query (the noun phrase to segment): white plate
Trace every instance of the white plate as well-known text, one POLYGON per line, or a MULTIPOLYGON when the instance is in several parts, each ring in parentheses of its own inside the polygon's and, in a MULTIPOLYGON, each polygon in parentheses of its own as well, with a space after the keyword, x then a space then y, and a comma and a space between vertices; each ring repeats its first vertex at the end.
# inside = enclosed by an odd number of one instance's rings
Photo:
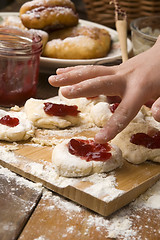
MULTIPOLYGON (((70 59, 61 59, 53 58, 41 57, 40 60, 40 72, 51 73, 53 73, 57 68, 64 67, 79 65, 92 64, 105 64, 114 62, 122 58, 120 47, 118 39, 118 35, 117 31, 114 30, 103 25, 88 21, 80 19, 79 21, 81 25, 90 26, 102 28, 107 30, 111 36, 112 42, 111 50, 110 51, 107 56, 102 58, 80 60, 74 59, 76 60, 70 59)), ((4 12, 6 13, 0 13, 0 15, 2 18, 8 16, 18 16, 18 13, 8 12, 4 12)), ((132 43, 129 38, 128 40, 127 38, 127 47, 128 53, 129 55, 132 51, 132 43)))

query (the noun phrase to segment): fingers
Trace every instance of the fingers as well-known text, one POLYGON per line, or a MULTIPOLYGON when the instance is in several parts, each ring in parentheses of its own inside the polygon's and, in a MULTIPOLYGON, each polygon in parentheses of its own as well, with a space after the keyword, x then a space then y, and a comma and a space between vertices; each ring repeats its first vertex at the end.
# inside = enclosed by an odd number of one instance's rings
POLYGON ((92 65, 84 65, 86 66, 81 66, 73 67, 62 69, 57 70, 57 75, 54 75, 50 76, 48 80, 51 85, 57 87, 69 85, 72 85, 78 83, 87 79, 90 79, 95 78, 99 76, 109 75, 114 74, 115 70, 114 72, 115 67, 94 66, 92 65))
POLYGON ((143 104, 144 100, 145 99, 141 98, 141 95, 136 92, 132 94, 129 91, 128 93, 123 99, 108 122, 104 127, 104 128, 100 130, 100 132, 95 135, 95 141, 99 143, 104 143, 109 141, 115 137, 119 132, 123 130, 136 115, 140 109, 143 104))
POLYGON ((76 66, 71 67, 61 68, 57 69, 56 73, 59 74, 66 73, 73 70, 77 69, 77 70, 82 68, 85 66, 81 65, 76 66))
POLYGON ((103 94, 103 95, 116 96, 114 95, 121 96, 122 96, 125 88, 123 85, 124 85, 123 81, 121 81, 114 75, 110 76, 104 76, 98 77, 91 79, 86 80, 82 82, 75 84, 71 86, 64 87, 61 89, 61 93, 66 97, 69 98, 88 97, 92 97, 103 94))
POLYGON ((152 114, 155 120, 159 122, 160 122, 160 98, 158 98, 153 104, 151 108, 152 114))

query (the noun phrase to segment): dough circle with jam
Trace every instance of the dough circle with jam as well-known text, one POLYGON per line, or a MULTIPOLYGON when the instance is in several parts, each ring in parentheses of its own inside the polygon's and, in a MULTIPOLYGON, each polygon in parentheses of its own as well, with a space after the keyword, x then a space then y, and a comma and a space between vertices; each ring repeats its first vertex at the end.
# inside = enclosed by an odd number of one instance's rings
POLYGON ((150 160, 156 162, 160 162, 160 148, 155 149, 151 149, 144 146, 133 144, 130 140, 132 135, 138 133, 143 133, 148 134, 153 132, 160 131, 160 124, 153 119, 153 117, 147 117, 147 120, 145 120, 141 122, 132 122, 121 132, 111 141, 115 144, 122 150, 122 154, 125 159, 129 162, 135 164, 139 164, 145 162, 146 160, 150 160))
POLYGON ((32 121, 33 125, 40 128, 54 129, 59 128, 66 128, 70 126, 74 126, 79 124, 80 122, 80 114, 79 114, 76 116, 67 115, 62 117, 60 116, 51 116, 45 113, 44 108, 45 105, 43 104, 49 102, 59 104, 65 104, 64 102, 60 101, 61 100, 57 97, 52 98, 52 100, 47 100, 35 99, 31 98, 25 102, 24 110, 29 120, 32 121))
MULTIPOLYGON (((68 144, 70 140, 66 139, 68 140, 65 140, 61 143, 56 145, 53 150, 52 155, 52 161, 54 164, 56 168, 57 172, 60 176, 69 177, 81 177, 93 174, 94 173, 100 173, 112 171, 118 167, 122 166, 123 162, 121 150, 116 146, 112 144, 111 147, 111 152, 112 156, 106 161, 87 161, 78 156, 72 155, 68 150, 68 144)), ((82 138, 85 139, 87 138, 82 138)))
POLYGON ((20 112, 8 111, 0 110, 0 119, 5 118, 3 117, 8 116, 11 118, 16 118, 19 120, 19 124, 13 127, 8 126, 0 123, 0 140, 3 140, 11 142, 25 140, 30 139, 28 138, 33 137, 35 129, 31 122, 31 121, 28 120, 26 115, 24 112, 20 112))

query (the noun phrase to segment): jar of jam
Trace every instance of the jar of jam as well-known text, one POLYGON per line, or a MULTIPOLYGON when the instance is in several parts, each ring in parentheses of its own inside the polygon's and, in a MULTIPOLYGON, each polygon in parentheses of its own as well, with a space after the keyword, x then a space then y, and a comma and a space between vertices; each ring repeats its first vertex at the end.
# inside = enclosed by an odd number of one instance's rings
POLYGON ((37 88, 38 81, 39 67, 40 57, 42 49, 42 44, 41 37, 32 32, 28 31, 21 30, 17 28, 0 27, 0 106, 9 107, 16 105, 20 106, 24 104, 26 100, 31 97, 35 97, 37 88))

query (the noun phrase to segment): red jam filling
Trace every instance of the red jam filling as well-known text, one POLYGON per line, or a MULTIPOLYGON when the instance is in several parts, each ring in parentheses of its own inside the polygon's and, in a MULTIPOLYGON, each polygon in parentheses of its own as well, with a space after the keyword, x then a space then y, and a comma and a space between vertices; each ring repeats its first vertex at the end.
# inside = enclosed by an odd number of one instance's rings
MULTIPOLYGON (((2 74, 0 76, 0 102, 1 106, 12 106, 17 105, 22 106, 26 101, 28 99, 35 96, 36 94, 37 88, 37 84, 39 68, 39 56, 37 53, 36 55, 32 57, 32 55, 27 57, 22 58, 22 57, 13 58, 7 59, 9 58, 3 58, 3 64, 1 64, 1 70, 2 74)), ((34 43, 33 46, 34 48, 34 43)))
POLYGON ((0 119, 0 124, 2 124, 10 127, 14 127, 18 125, 19 123, 19 119, 17 118, 13 118, 8 115, 6 115, 0 119))
POLYGON ((71 154, 74 155, 78 156, 87 161, 102 161, 104 162, 108 160, 112 156, 110 152, 111 148, 109 144, 108 143, 104 144, 99 144, 95 142, 92 140, 74 139, 71 139, 68 145, 68 149, 71 154))
POLYGON ((159 131, 155 133, 151 136, 147 135, 149 134, 141 133, 137 133, 132 135, 130 141, 130 142, 134 144, 143 146, 150 149, 156 149, 160 148, 160 131, 159 131))
POLYGON ((45 113, 51 116, 61 116, 63 117, 67 115, 73 116, 77 116, 80 111, 78 111, 78 107, 76 105, 68 106, 70 105, 61 104, 57 104, 49 102, 45 103, 44 104, 44 109, 45 113))
POLYGON ((114 113, 119 104, 120 103, 115 103, 111 105, 110 106, 109 108, 112 113, 114 113))

